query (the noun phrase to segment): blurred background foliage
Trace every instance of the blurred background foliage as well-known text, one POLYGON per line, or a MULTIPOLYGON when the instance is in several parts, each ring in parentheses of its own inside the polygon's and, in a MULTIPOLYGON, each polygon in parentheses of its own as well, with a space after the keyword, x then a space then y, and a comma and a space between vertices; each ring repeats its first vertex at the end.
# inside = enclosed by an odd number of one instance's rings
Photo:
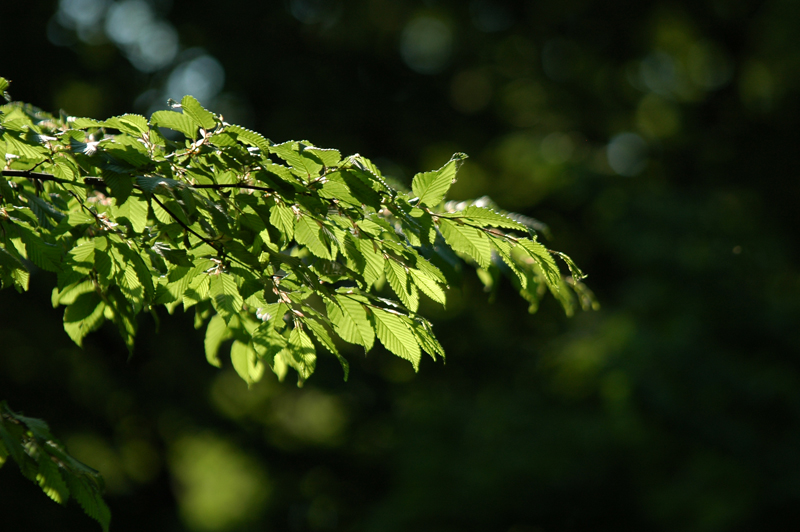
MULTIPOLYGON (((12 96, 50 110, 101 118, 126 112, 150 113, 189 92, 230 121, 257 129, 276 141, 300 139, 370 157, 402 184, 416 172, 439 167, 456 150, 471 154, 451 195, 457 200, 488 195, 501 206, 548 222, 556 243, 586 270, 603 309, 566 318, 550 300, 534 316, 506 284, 498 285, 493 303, 474 274, 450 294, 447 309, 426 308, 449 355, 447 366, 424 363, 420 374, 385 352, 349 352, 354 368, 346 385, 335 360, 325 358, 305 389, 267 379, 248 391, 230 367, 218 371, 204 362, 201 333, 193 329, 191 316, 161 314, 160 330, 147 320, 130 363, 115 330, 103 329, 78 350, 61 329, 61 311, 50 308, 47 273, 34 275, 32 294, 0 293, 0 395, 24 414, 47 419, 72 452, 105 475, 114 530, 464 531, 673 530, 700 532, 797 529, 800 492, 800 275, 798 263, 797 95, 800 82, 800 4, 793 0, 596 1, 520 2, 497 0, 286 0, 279 2, 188 0, 42 0, 4 4, 2 75, 12 80, 12 96)), ((92 525, 76 506, 60 509, 9 466, 0 470, 0 506, 4 530, 85 530, 92 525)))

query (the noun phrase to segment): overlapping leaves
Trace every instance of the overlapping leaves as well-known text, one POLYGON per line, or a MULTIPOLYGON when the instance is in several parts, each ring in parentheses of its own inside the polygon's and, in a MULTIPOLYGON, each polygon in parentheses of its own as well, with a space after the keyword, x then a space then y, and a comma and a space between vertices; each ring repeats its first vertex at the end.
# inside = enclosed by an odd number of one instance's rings
MULTIPOLYGON (((131 113, 102 121, 86 118, 57 118, 27 104, 8 103, 0 107, 0 148, 5 158, 0 180, 0 286, 25 291, 36 268, 55 275, 52 304, 65 307, 64 330, 78 345, 108 319, 116 325, 132 356, 139 314, 157 308, 194 310, 198 327, 205 327, 205 355, 210 364, 221 367, 223 354, 248 386, 262 378, 268 368, 281 380, 292 368, 300 386, 315 371, 319 349, 339 360, 346 380, 350 370, 342 343, 357 345, 369 352, 378 340, 386 350, 410 362, 417 371, 424 352, 434 359, 445 354, 429 323, 417 310, 430 302, 445 306, 447 284, 459 280, 461 262, 473 263, 487 290, 493 291, 504 274, 535 311, 543 294, 550 291, 570 314, 577 301, 583 308, 595 305, 591 292, 580 282, 584 275, 567 255, 549 250, 535 236, 542 224, 525 217, 498 212, 487 202, 443 203, 466 155, 457 154, 439 170, 415 175, 409 193, 393 189, 370 159, 294 141, 276 145, 258 133, 222 121, 189 95, 168 110, 157 111, 148 119, 131 113), (564 260, 572 276, 564 277, 553 257, 564 260)), ((70 458, 50 436, 43 422, 22 418, 0 404, 0 464, 8 455, 58 503, 72 495, 106 529, 110 519, 97 473, 70 458)), ((7 81, 0 77, 0 91, 9 102, 7 81)))
POLYGON ((473 263, 490 290, 504 273, 535 309, 544 291, 551 291, 570 313, 575 301, 591 306, 590 293, 580 283, 580 270, 562 253, 572 275, 564 278, 551 253, 537 238, 531 226, 482 205, 464 204, 457 211, 442 203, 466 155, 457 154, 439 170, 416 175, 407 194, 392 188, 372 162, 359 155, 342 158, 339 151, 319 148, 306 141, 275 144, 255 132, 224 122, 189 95, 171 108, 146 117, 128 114, 101 121, 84 118, 59 119, 24 104, 12 103, 0 107, 0 145, 7 161, 0 182, 0 283, 26 291, 32 266, 57 274, 52 304, 65 306, 64 329, 77 344, 108 319, 116 324, 132 354, 138 314, 157 307, 193 309, 206 328, 206 357, 213 365, 221 366, 220 353, 229 348, 233 366, 248 384, 261 379, 267 366, 281 378, 293 367, 300 384, 314 372, 318 348, 335 356, 347 372, 340 341, 372 349, 376 339, 391 352, 418 367, 421 353, 444 355, 428 321, 417 313, 426 300, 445 306, 447 284, 458 278, 458 260, 473 263))
POLYGON ((87 514, 99 522, 104 531, 108 531, 111 518, 110 511, 102 497, 103 481, 98 472, 69 455, 64 447, 51 433, 47 423, 42 420, 21 415, 11 410, 5 401, 0 401, 0 468, 9 456, 16 462, 22 474, 39 485, 43 492, 59 504, 66 504, 70 497, 76 500, 87 514))

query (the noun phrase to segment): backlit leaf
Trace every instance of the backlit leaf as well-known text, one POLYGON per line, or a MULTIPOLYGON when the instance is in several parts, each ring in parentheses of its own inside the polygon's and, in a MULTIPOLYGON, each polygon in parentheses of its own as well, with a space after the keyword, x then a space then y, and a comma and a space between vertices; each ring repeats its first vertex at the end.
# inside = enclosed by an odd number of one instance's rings
POLYGON ((418 203, 430 207, 435 207, 442 202, 451 185, 455 182, 457 169, 467 156, 458 152, 439 170, 417 174, 412 181, 412 190, 418 199, 418 203))
POLYGON ((441 219, 439 226, 445 240, 454 250, 471 258, 482 267, 488 267, 491 261, 491 251, 489 239, 481 230, 466 225, 462 225, 446 219, 441 219))
POLYGON ((188 94, 181 99, 181 104, 184 114, 188 115, 198 125, 207 131, 213 130, 216 126, 216 121, 213 114, 207 110, 193 97, 188 94))
POLYGON ((367 352, 373 347, 375 334, 368 317, 367 312, 362 303, 345 294, 339 294, 334 297, 338 305, 330 301, 326 301, 328 316, 334 327, 335 332, 346 342, 363 346, 367 352))
POLYGON ((403 304, 410 310, 414 312, 418 309, 419 297, 416 285, 414 284, 406 271, 405 267, 394 260, 386 260, 385 265, 384 272, 389 283, 395 293, 403 304))
POLYGON ((285 360, 288 365, 296 370, 298 374, 298 384, 302 384, 314 371, 316 364, 316 356, 314 344, 310 338, 301 327, 297 326, 291 330, 286 348, 282 352, 285 360))
POLYGON ((298 243, 304 245, 316 256, 324 259, 333 260, 330 247, 331 241, 318 222, 309 216, 301 216, 295 221, 294 236, 298 243))
POLYGON ((243 342, 236 340, 231 347, 231 359, 234 369, 241 378, 250 386, 261 379, 264 373, 264 365, 258 357, 252 346, 243 342))
POLYGON ((215 314, 210 320, 206 329, 204 343, 206 358, 209 363, 216 367, 221 367, 221 363, 218 357, 219 349, 222 343, 231 338, 233 334, 220 314, 215 314))
POLYGON ((401 317, 394 313, 382 309, 372 308, 372 314, 375 324, 375 330, 379 339, 386 349, 398 356, 409 361, 413 366, 415 371, 418 371, 421 354, 419 346, 414 336, 406 325, 401 317))
POLYGON ((527 254, 541 269, 550 288, 555 291, 560 290, 561 278, 561 274, 552 256, 545 246, 534 239, 522 239, 520 243, 521 248, 525 250, 527 254))
POLYGON ((209 292, 211 296, 214 307, 227 323, 235 315, 241 311, 243 303, 243 299, 238 290, 237 284, 232 275, 224 272, 221 272, 208 275, 209 279, 209 292))
POLYGON ((154 127, 162 127, 174 130, 182 133, 187 137, 191 139, 197 139, 198 126, 192 118, 185 114, 173 111, 165 110, 153 112, 150 121, 150 125, 154 127))

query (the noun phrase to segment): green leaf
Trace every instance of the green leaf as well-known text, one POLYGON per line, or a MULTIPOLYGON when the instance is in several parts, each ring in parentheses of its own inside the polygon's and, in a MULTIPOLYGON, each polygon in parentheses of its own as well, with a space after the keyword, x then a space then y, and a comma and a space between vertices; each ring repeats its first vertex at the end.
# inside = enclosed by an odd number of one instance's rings
POLYGON ((86 475, 66 475, 67 484, 70 492, 83 509, 86 514, 99 522, 104 532, 108 532, 111 518, 111 514, 109 509, 101 495, 101 490, 94 479, 86 475))
POLYGON ((302 151, 306 154, 313 155, 327 168, 335 167, 341 162, 341 154, 338 150, 332 149, 327 149, 315 147, 307 147, 302 151))
POLYGON ((436 171, 417 174, 412 181, 412 190, 418 199, 418 203, 432 208, 440 204, 443 200, 451 185, 455 182, 457 169, 467 156, 461 153, 456 153, 443 167, 436 171))
POLYGON ((508 267, 515 275, 519 282, 521 289, 526 289, 528 279, 524 272, 519 267, 511 255, 512 249, 512 244, 501 238, 495 237, 491 239, 494 249, 508 267))
POLYGON ((48 150, 36 143, 21 139, 11 132, 7 132, 3 136, 7 143, 7 148, 10 153, 19 155, 31 162, 39 162, 44 161, 48 154, 48 150))
POLYGON ((69 490, 66 483, 60 474, 58 466, 50 459, 50 456, 43 453, 45 455, 39 457, 38 464, 38 472, 36 476, 36 480, 40 487, 46 495, 59 504, 65 504, 69 497, 69 490))
POLYGON ((204 344, 207 361, 213 366, 220 368, 221 364, 218 355, 219 349, 222 343, 233 337, 233 334, 220 314, 215 314, 210 320, 206 329, 204 344))
POLYGON ((39 235, 28 229, 21 226, 17 226, 19 231, 27 253, 27 258, 42 269, 53 272, 58 272, 61 268, 61 263, 63 256, 63 250, 57 245, 45 242, 39 235))
POLYGON ((362 202, 352 193, 341 172, 336 172, 326 177, 322 187, 319 191, 320 197, 329 198, 355 206, 359 206, 362 202))
POLYGON ((233 134, 242 142, 258 148, 260 149, 263 155, 267 155, 270 151, 271 142, 260 134, 237 125, 227 125, 225 130, 233 134))
POLYGON ((386 278, 393 290, 405 307, 413 312, 417 311, 419 303, 419 297, 417 288, 409 276, 404 266, 391 259, 385 261, 384 271, 386 278))
POLYGON ((117 216, 126 219, 130 222, 132 227, 135 232, 141 234, 145 229, 147 225, 148 206, 146 202, 137 196, 131 196, 117 208, 117 216))
POLYGON ((177 266, 192 267, 193 263, 186 250, 182 249, 171 249, 168 244, 163 242, 155 242, 151 249, 158 255, 167 261, 177 266))
POLYGON ((76 246, 69 251, 69 255, 77 262, 84 262, 89 263, 90 267, 94 262, 95 244, 91 241, 87 241, 76 246))
POLYGON ((207 131, 212 131, 216 126, 216 121, 213 114, 207 110, 193 96, 187 95, 181 99, 181 106, 184 113, 188 115, 201 127, 207 131))
POLYGON ((443 348, 433 334, 429 323, 420 321, 407 317, 405 317, 404 321, 411 331, 420 347, 428 353, 435 362, 436 360, 436 354, 440 355, 444 359, 445 353, 443 348))
POLYGON ((66 221, 70 226, 75 227, 82 225, 93 225, 96 221, 95 217, 89 214, 84 211, 77 211, 73 212, 66 216, 66 221))
POLYGON ((409 268, 409 274, 415 285, 424 293, 434 301, 444 306, 446 303, 446 296, 444 291, 440 285, 439 280, 430 274, 420 270, 412 268, 409 268))
POLYGON ((28 289, 29 273, 20 259, 15 253, 0 246, 0 272, 4 272, 11 276, 13 284, 20 290, 24 291, 28 289))
POLYGON ((209 275, 210 283, 209 287, 213 305, 216 310, 222 316, 226 323, 229 323, 231 318, 242 310, 243 299, 238 290, 236 282, 232 275, 223 272, 209 275))
MULTIPOLYGON (((0 441, 4 446, 5 450, 19 466, 21 472, 27 477, 31 479, 35 478, 35 472, 33 460, 26 454, 26 450, 22 443, 25 431, 22 425, 8 422, 0 415, 0 441)), ((7 408, 3 408, 2 415, 8 412, 7 408)), ((4 400, 0 406, 5 406, 4 400)))
POLYGON ((294 235, 295 239, 298 243, 307 247, 309 251, 318 257, 329 260, 333 260, 334 256, 332 255, 330 246, 331 240, 329 236, 323 230, 321 224, 309 216, 305 215, 301 215, 295 220, 294 235))
POLYGON ((85 293, 94 291, 95 287, 92 281, 87 279, 82 281, 76 282, 64 287, 63 290, 54 289, 51 296, 51 302, 54 308, 60 304, 65 305, 70 305, 81 295, 85 293))
POLYGON ((247 383, 249 387, 260 380, 263 376, 265 368, 252 346, 246 343, 236 340, 231 347, 231 359, 233 367, 239 376, 247 383))
POLYGON ((568 255, 557 251, 551 251, 551 253, 559 257, 566 263, 574 281, 578 282, 586 278, 587 276, 568 255))
POLYGON ((298 385, 301 386, 304 381, 314 372, 316 364, 316 356, 314 344, 308 335, 299 326, 295 326, 290 333, 286 348, 281 353, 286 363, 298 372, 298 385))
POLYGON ((372 187, 376 190, 388 191, 393 190, 386 182, 383 178, 382 174, 378 168, 368 159, 358 154, 356 154, 349 157, 342 166, 355 170, 359 175, 363 175, 364 179, 370 182, 372 187))
POLYGON ((86 335, 99 327, 104 320, 104 313, 105 305, 100 296, 97 292, 93 291, 80 294, 66 309, 64 313, 64 329, 70 337, 78 346, 82 346, 82 340, 86 335))
POLYGON ((130 285, 138 284, 142 286, 144 290, 144 296, 149 300, 153 297, 154 291, 153 280, 153 276, 138 250, 132 249, 130 242, 118 242, 115 246, 126 260, 128 267, 132 266, 133 277, 127 272, 131 269, 126 267, 126 275, 130 277, 130 285))
POLYGON ((142 283, 134 265, 128 262, 121 266, 122 269, 118 278, 118 287, 122 289, 126 297, 131 304, 142 305, 145 299, 145 291, 143 283, 142 283))
POLYGON ((375 330, 379 339, 386 349, 398 356, 409 361, 413 366, 415 371, 418 371, 421 354, 420 348, 412 333, 399 315, 389 311, 372 307, 372 314, 376 325, 375 330))
POLYGON ((349 376, 349 364, 346 359, 342 356, 340 354, 328 332, 322 324, 314 318, 305 319, 303 323, 309 328, 320 343, 339 360, 344 372, 344 381, 347 381, 349 376))
POLYGON ((336 303, 329 300, 326 303, 328 317, 334 327, 335 332, 346 342, 363 346, 368 352, 374 344, 375 334, 366 310, 362 303, 345 294, 337 294, 335 297, 336 303))
POLYGON ((559 291, 561 283, 561 275, 557 265, 547 248, 534 239, 522 239, 519 243, 521 247, 527 254, 540 268, 550 289, 554 291, 559 291))
POLYGON ((460 212, 452 213, 452 215, 441 215, 447 217, 464 217, 466 222, 483 227, 497 227, 514 229, 528 234, 528 227, 488 208, 471 205, 460 212))
POLYGON ((286 244, 294 238, 294 231, 295 217, 294 212, 290 208, 280 204, 275 204, 270 210, 270 222, 282 235, 286 244))
POLYGON ((361 272, 364 277, 367 286, 371 286, 376 280, 380 278, 384 271, 384 264, 385 260, 382 251, 374 244, 372 240, 364 239, 354 239, 354 242, 365 259, 364 270, 361 272))
POLYGON ((112 287, 108 290, 106 300, 107 305, 113 313, 113 319, 128 349, 129 359, 133 356, 136 332, 138 328, 138 324, 136 320, 136 308, 133 307, 133 302, 138 300, 127 293, 123 294, 121 285, 117 287, 112 287))
POLYGON ((143 137, 149 133, 149 127, 146 118, 143 116, 135 114, 126 114, 106 120, 103 124, 104 126, 114 128, 135 137, 143 137))
POLYGON ((275 306, 278 308, 271 320, 258 326, 252 335, 252 340, 253 346, 259 356, 268 363, 275 373, 282 379, 280 361, 276 372, 275 361, 276 355, 282 351, 286 346, 287 342, 286 338, 279 333, 273 325, 278 321, 282 327, 283 323, 283 316, 288 306, 282 303, 275 306))
POLYGON ((150 194, 160 187, 169 190, 181 188, 186 186, 186 184, 182 182, 173 179, 161 177, 154 177, 136 176, 136 184, 150 194))
POLYGON ((45 229, 51 230, 52 226, 51 219, 57 223, 58 223, 65 218, 64 214, 56 209, 54 205, 27 191, 23 191, 23 194, 27 200, 27 203, 32 212, 36 215, 40 225, 45 229))
POLYGON ((270 151, 276 154, 284 160, 304 177, 309 178, 318 176, 323 168, 323 163, 312 151, 306 152, 305 149, 311 147, 307 144, 302 142, 289 141, 278 145, 271 146, 270 151))
POLYGON ((70 127, 77 130, 81 130, 91 128, 103 127, 104 122, 89 118, 79 117, 69 117, 67 121, 70 127))
POLYGON ((173 111, 164 110, 153 112, 149 123, 153 127, 162 127, 180 132, 190 139, 196 139, 198 134, 198 126, 192 118, 186 114, 173 111))
POLYGON ((465 225, 445 219, 440 219, 439 228, 447 243, 452 249, 469 257, 479 264, 482 267, 487 268, 491 262, 491 249, 489 240, 481 230, 465 225))

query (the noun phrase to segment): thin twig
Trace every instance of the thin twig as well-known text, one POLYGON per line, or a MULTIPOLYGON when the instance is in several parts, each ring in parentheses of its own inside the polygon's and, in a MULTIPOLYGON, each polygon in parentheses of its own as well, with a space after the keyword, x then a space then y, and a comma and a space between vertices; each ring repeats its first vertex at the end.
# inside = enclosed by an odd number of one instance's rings
POLYGON ((208 245, 217 250, 218 253, 224 254, 224 251, 219 248, 211 241, 207 239, 192 229, 186 224, 182 221, 174 214, 154 195, 150 196, 164 211, 168 213, 173 220, 177 223, 185 230, 191 233, 208 245))
POLYGON ((23 177, 40 181, 51 181, 66 184, 75 184, 75 182, 57 177, 51 174, 37 172, 33 172, 26 170, 2 170, 2 175, 10 177, 23 177))
POLYGON ((274 189, 268 187, 264 187, 239 183, 240 184, 199 184, 189 185, 190 187, 200 189, 214 189, 233 188, 237 188, 263 191, 271 193, 275 193, 274 189))

